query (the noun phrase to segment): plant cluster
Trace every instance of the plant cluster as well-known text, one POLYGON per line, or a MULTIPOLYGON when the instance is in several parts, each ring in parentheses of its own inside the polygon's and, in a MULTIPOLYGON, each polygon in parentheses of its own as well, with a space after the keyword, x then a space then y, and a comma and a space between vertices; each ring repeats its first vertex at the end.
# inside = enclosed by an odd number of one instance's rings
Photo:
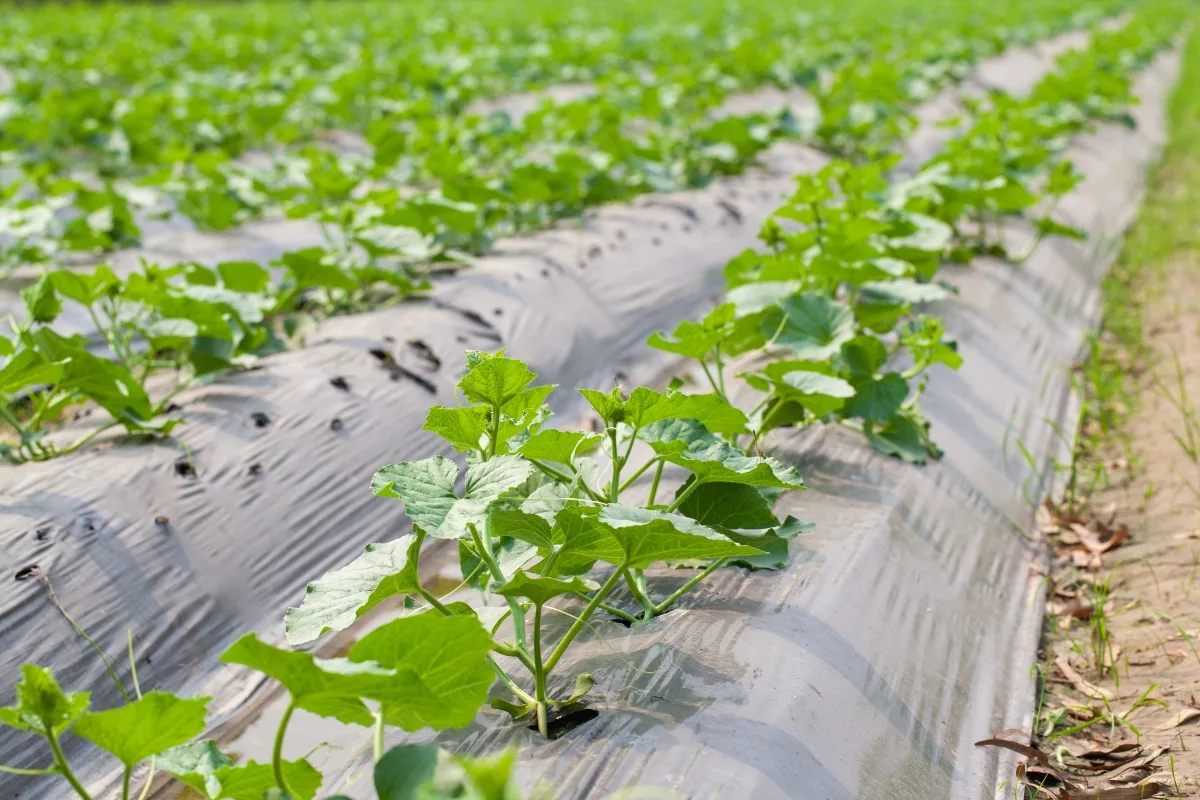
POLYGON ((1067 0, 931 10, 916 0, 857 0, 817 14, 787 15, 760 1, 734 11, 710 1, 685 25, 647 5, 622 1, 623 15, 545 2, 515 10, 507 2, 463 14, 477 25, 460 26, 443 17, 369 2, 350 9, 317 5, 303 13, 268 5, 247 14, 207 8, 128 9, 82 20, 50 8, 12 16, 0 61, 11 86, 0 90, 0 154, 7 160, 0 213, 0 264, 48 263, 137 243, 141 217, 182 214, 204 228, 223 229, 271 212, 316 219, 346 242, 363 227, 412 227, 447 248, 479 252, 497 237, 537 227, 634 194, 702 185, 717 175, 740 171, 779 136, 810 135, 835 152, 859 155, 889 148, 912 124, 907 108, 1004 46, 1117 12, 1125 0, 1095 0, 1081 13, 1067 0), (563 81, 593 80, 597 91, 581 100, 543 106, 521 120, 469 113, 471 100, 563 81), (788 115, 717 116, 726 95, 766 84, 810 90, 820 107, 820 119, 798 120, 788 115), (355 132, 350 146, 329 143, 330 131, 355 132))
MULTIPOLYGON (((797 190, 762 228, 763 252, 747 252, 727 265, 727 300, 704 319, 651 338, 652 345, 696 360, 712 391, 579 390, 602 424, 597 432, 550 428, 550 393, 525 364, 502 353, 468 352, 460 405, 431 407, 424 426, 461 454, 466 468, 443 456, 383 466, 372 479, 373 494, 401 501, 414 532, 366 547, 361 557, 313 582, 283 624, 293 646, 348 628, 387 599, 402 605, 402 613, 360 637, 342 657, 326 659, 243 635, 226 650, 221 661, 253 669, 278 682, 289 694, 269 763, 236 763, 203 734, 208 700, 140 689, 130 645, 132 693, 104 658, 124 704, 93 712, 88 693, 66 693, 44 667, 25 665, 14 705, 0 710, 0 722, 46 740, 50 765, 2 771, 62 777, 81 798, 91 798, 63 753, 62 738, 77 735, 115 757, 123 769, 122 799, 131 797, 133 776, 166 772, 211 800, 312 799, 321 788, 322 776, 307 760, 282 756, 289 723, 296 709, 373 730, 374 784, 380 798, 516 798, 511 753, 488 759, 453 758, 428 745, 385 749, 385 732, 462 727, 487 703, 547 733, 552 718, 577 704, 592 686, 590 675, 561 676, 563 659, 600 614, 641 626, 664 614, 715 570, 733 564, 761 570, 787 563, 789 542, 810 524, 773 513, 781 493, 805 488, 798 471, 762 453, 762 438, 774 428, 835 420, 858 427, 877 448, 917 462, 936 452, 916 400, 926 371, 938 362, 954 368, 960 360, 940 320, 915 308, 946 293, 934 280, 938 267, 962 245, 957 228, 979 211, 977 202, 935 201, 887 185, 892 158, 861 155, 797 179, 797 190), (436 596, 420 580, 421 551, 433 540, 450 540, 458 549, 463 581, 483 596, 476 606, 436 596), (649 567, 663 563, 694 568, 696 574, 673 591, 660 589, 649 567), (746 366, 736 386, 726 380, 732 361, 746 366), (746 412, 737 402, 743 389, 760 397, 746 412), (571 619, 564 627, 550 621, 559 611, 571 619)), ((289 316, 315 303, 330 311, 388 282, 348 260, 354 249, 285 256, 282 284, 257 265, 150 267, 121 279, 105 267, 87 273, 53 270, 24 293, 31 318, 0 344, 9 357, 0 371, 0 393, 24 382, 19 415, 10 401, 4 409, 24 436, 9 458, 47 458, 42 426, 82 398, 91 398, 133 433, 160 433, 169 428, 169 397, 153 403, 144 390, 146 376, 160 364, 179 370, 180 385, 231 369, 287 334, 289 316), (107 356, 50 329, 67 300, 83 309, 100 333, 107 356)), ((1104 117, 1120 114, 1129 75, 1167 41, 1170 22, 1147 20, 1180 6, 1170 0, 1150 5, 1131 22, 1146 38, 1099 38, 1092 54, 1063 58, 1063 73, 1087 64, 1109 72, 1088 90, 1039 99, 1104 117)), ((1019 183, 1044 198, 1056 192, 1031 186, 1063 169, 1054 148, 1019 183)), ((979 108, 978 125, 991 126, 993 108, 979 108)))

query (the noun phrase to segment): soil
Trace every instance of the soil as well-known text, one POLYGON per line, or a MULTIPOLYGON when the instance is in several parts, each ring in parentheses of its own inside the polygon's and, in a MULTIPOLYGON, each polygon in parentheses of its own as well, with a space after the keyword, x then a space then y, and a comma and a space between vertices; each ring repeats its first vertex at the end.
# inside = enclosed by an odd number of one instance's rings
MULTIPOLYGON (((1049 639, 1045 655, 1044 704, 1039 720, 1040 748, 1049 755, 1062 745, 1079 758, 1064 760, 1087 771, 1064 771, 1073 779, 1090 771, 1087 798, 1099 787, 1161 787, 1159 794, 1145 793, 1144 797, 1200 797, 1200 574, 1200 467, 1188 433, 1200 444, 1200 426, 1190 399, 1200 399, 1200 264, 1183 257, 1145 275, 1139 298, 1145 323, 1145 349, 1132 369, 1136 374, 1137 408, 1127 417, 1122 438, 1079 466, 1084 476, 1094 467, 1106 484, 1091 494, 1087 511, 1077 516, 1042 514, 1043 532, 1048 534, 1057 551, 1048 606, 1049 639), (1101 719, 1073 735, 1053 736, 1096 717, 1101 719), (1094 634, 1102 618, 1107 628, 1108 644, 1094 634), (1109 667, 1102 678, 1096 662, 1103 660, 1109 667)), ((1061 771, 1063 763, 1051 758, 1052 765, 1061 771)))

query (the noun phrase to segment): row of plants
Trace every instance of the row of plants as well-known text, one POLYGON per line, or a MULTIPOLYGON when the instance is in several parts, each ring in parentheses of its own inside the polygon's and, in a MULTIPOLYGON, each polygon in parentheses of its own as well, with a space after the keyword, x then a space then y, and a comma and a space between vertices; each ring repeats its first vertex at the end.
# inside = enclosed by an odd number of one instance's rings
MULTIPOLYGON (((301 342, 311 317, 353 311, 411 296, 428 288, 425 271, 453 267, 486 248, 494 236, 548 223, 554 217, 576 213, 586 204, 625 197, 625 189, 599 176, 614 162, 594 147, 624 148, 618 129, 629 121, 617 112, 628 76, 613 77, 614 92, 590 101, 541 110, 522 131, 564 127, 548 120, 576 116, 581 127, 569 134, 555 157, 555 170, 568 164, 596 172, 590 177, 525 181, 520 175, 547 174, 544 164, 514 162, 507 149, 520 153, 518 142, 499 136, 444 134, 481 150, 471 158, 436 156, 439 138, 411 137, 409 144, 426 153, 425 164, 442 163, 446 171, 426 174, 444 182, 439 190, 417 194, 400 189, 379 166, 384 150, 375 149, 376 168, 356 172, 330 151, 311 148, 300 157, 313 165, 302 180, 281 189, 293 214, 317 216, 327 234, 327 246, 286 253, 281 259, 278 279, 258 264, 236 261, 216 266, 143 264, 131 274, 119 275, 103 264, 89 272, 65 268, 50 270, 23 292, 27 313, 10 337, 0 337, 0 415, 16 440, 0 444, 0 455, 15 464, 70 453, 115 426, 136 435, 165 435, 179 422, 169 417, 174 395, 189 385, 250 364, 255 358, 301 342), (89 401, 107 411, 112 419, 73 441, 54 441, 51 435, 59 421, 89 401), (66 302, 85 308, 107 353, 98 351, 96 341, 60 335, 55 324, 66 302), (160 370, 174 370, 174 386, 163 396, 152 399, 146 380, 160 370), (588 120, 594 112, 611 127, 606 137, 588 120)), ((828 91, 872 110, 847 116, 857 127, 886 118, 897 124, 879 125, 871 149, 898 141, 912 120, 908 107, 978 57, 1031 29, 1028 20, 971 41, 918 36, 909 61, 888 61, 892 78, 857 83, 856 101, 839 88, 842 77, 876 69, 851 60, 831 79, 828 91), (867 86, 885 87, 874 101, 867 86)), ((98 201, 91 213, 68 223, 73 235, 99 246, 93 235, 98 224, 127 244, 136 239, 132 211, 111 185, 105 191, 118 212, 98 201)), ((706 123, 746 138, 738 148, 737 168, 773 138, 739 119, 706 123)), ((1082 19, 1057 7, 1041 7, 1038 17, 1050 29, 1082 19)), ((942 244, 936 238, 908 247, 911 259, 928 261, 942 244)), ((462 120, 432 116, 424 120, 445 134, 462 120)), ((927 299, 937 296, 936 287, 906 288, 887 288, 927 299)), ((903 271, 863 280, 909 279, 917 273, 903 271)), ((205 166, 202 152, 193 167, 220 171, 218 160, 205 166)), ((771 424, 784 424, 788 412, 782 407, 771 416, 771 424)), ((920 329, 910 338, 939 337, 937 331, 920 329)), ((396 150, 385 168, 392 171, 401 156, 396 150)), ((900 57, 894 47, 876 58, 900 57)), ((821 136, 833 144, 833 127, 821 136)), ((661 93, 662 87, 652 85, 643 92, 661 93)), ((676 135, 677 142, 703 142, 676 135)), ((892 234, 909 229, 902 221, 892 234)))
POLYGON ((911 177, 890 183, 886 175, 899 161, 894 155, 863 164, 837 160, 815 174, 798 176, 796 192, 763 226, 760 249, 746 251, 727 265, 725 301, 700 322, 685 321, 670 335, 652 336, 649 345, 691 359, 717 395, 727 400, 726 372, 733 360, 753 354, 750 368, 736 376, 756 398, 750 408, 747 454, 773 429, 835 420, 862 431, 875 449, 917 463, 939 454, 919 405, 929 367, 939 363, 955 370, 962 361, 940 318, 914 311, 914 306, 944 299, 950 290, 936 282, 936 271, 943 262, 969 263, 977 254, 1024 260, 1047 235, 1086 238, 1083 232, 1052 217, 1058 202, 1082 177, 1061 153, 1071 137, 1096 121, 1131 121, 1132 82, 1138 71, 1177 34, 1182 4, 1169 0, 1149 5, 1117 31, 1095 33, 1090 48, 1065 53, 1025 99, 996 92, 968 105, 973 123, 911 177), (1030 218, 1035 234, 1021 254, 1009 254, 1001 237, 1005 220, 1030 218))
MULTIPOLYGON (((200 22, 226 43, 227 56, 194 53, 200 41, 155 28, 152 48, 76 48, 90 39, 72 18, 40 11, 41 37, 19 18, 12 24, 29 34, 0 53, 13 85, 1 105, 0 151, 19 175, 0 190, 0 264, 52 263, 137 244, 146 216, 182 214, 204 228, 223 229, 271 213, 316 219, 329 234, 330 250, 345 251, 359 235, 380 238, 411 228, 454 249, 480 253, 497 237, 546 225, 588 207, 638 194, 704 185, 718 175, 739 172, 779 137, 805 135, 837 153, 864 157, 892 145, 913 124, 907 108, 1007 45, 1094 21, 1125 8, 1127 0, 1094 0, 1083 11, 1065 0, 991 7, 963 4, 936 16, 916 0, 858 0, 816 16, 785 14, 770 5, 752 4, 732 14, 723 4, 704 2, 696 26, 657 24, 634 32, 607 18, 558 20, 562 8, 542 9, 555 22, 541 32, 552 54, 586 41, 561 67, 563 79, 592 78, 597 92, 574 102, 548 104, 516 123, 504 116, 460 113, 470 98, 487 94, 476 71, 537 47, 511 31, 512 9, 498 8, 476 27, 396 41, 397 30, 366 48, 355 29, 335 26, 329 43, 287 22, 274 60, 247 39, 262 28, 205 11, 200 22), (788 113, 714 118, 727 95, 766 83, 808 89, 821 109, 814 119, 796 119, 788 113), (365 155, 322 145, 318 134, 332 130, 357 130, 365 155), (446 52, 479 54, 475 62, 443 64, 446 52), (250 147, 266 147, 276 155, 266 158, 242 159, 250 147), (415 62, 437 68, 408 70, 415 62)), ((503 85, 510 89, 536 85, 550 67, 540 60, 503 85)), ((142 11, 123 10, 99 30, 121 33, 144 22, 142 11)), ((177 25, 194 18, 183 6, 168 16, 177 25)), ((272 21, 285 12, 269 6, 259 14, 272 21)), ((407 18, 400 31, 431 23, 407 18)), ((377 10, 368 4, 354 7, 356 16, 377 10)))
MULTIPOLYGON (((516 358, 471 351, 458 389, 465 404, 430 408, 425 426, 465 457, 466 469, 442 456, 385 466, 371 480, 374 495, 401 500, 414 532, 367 548, 357 560, 309 584, 302 602, 285 616, 285 633, 294 646, 346 628, 385 600, 404 597, 407 612, 360 637, 342 658, 324 659, 243 636, 221 658, 276 679, 290 696, 275 739, 271 764, 235 764, 210 740, 194 740, 204 729, 206 700, 139 690, 131 658, 132 692, 109 670, 126 703, 111 710, 89 711, 87 694, 65 694, 45 668, 26 665, 15 706, 0 710, 0 721, 46 739, 52 764, 24 772, 63 776, 80 797, 90 797, 63 755, 61 737, 74 734, 113 754, 123 766, 123 798, 129 797, 135 767, 168 773, 208 798, 314 798, 322 777, 305 759, 283 759, 287 728, 295 709, 374 729, 375 784, 379 797, 515 797, 510 753, 484 762, 439 754, 433 746, 384 749, 385 730, 463 727, 488 703, 547 732, 550 719, 579 702, 591 686, 590 675, 560 675, 572 647, 599 613, 639 626, 667 612, 708 575, 728 564, 775 569, 787 562, 788 541, 810 525, 772 512, 780 493, 804 488, 798 471, 762 453, 762 437, 775 427, 837 420, 855 424, 880 448, 921 461, 933 448, 915 402, 926 370, 935 363, 958 365, 940 319, 912 308, 947 291, 933 282, 939 263, 962 252, 954 231, 963 219, 1021 215, 1004 205, 962 205, 962 214, 911 209, 911 195, 886 181, 891 157, 867 164, 835 162, 817 175, 797 178, 798 190, 763 229, 764 253, 746 253, 729 264, 727 301, 704 320, 652 338, 651 344, 697 359, 713 391, 579 390, 602 423, 600 433, 549 428, 548 386, 516 358), (418 579, 421 553, 434 539, 452 541, 459 550, 464 583, 483 593, 486 603, 474 606, 437 597, 418 579), (745 412, 725 385, 727 369, 734 358, 754 368, 738 377, 767 398, 745 412), (648 566, 663 562, 697 568, 694 576, 671 593, 658 592, 648 566), (575 603, 570 625, 560 632, 547 619, 561 598, 575 603)), ((1097 37, 1087 54, 1069 55, 1025 104, 1055 117, 1074 107, 1092 118, 1112 118, 1130 100, 1129 80, 1152 52, 1168 43, 1184 12, 1183 0, 1148 3, 1121 33, 1097 37), (1049 90, 1064 74, 1087 79, 1088 92, 1049 90)), ((1020 160, 1012 178, 1050 203, 1058 195, 1047 186, 1063 162, 1055 148, 1039 161, 1020 160)), ((979 141, 995 110, 1023 105, 996 95, 959 140, 979 141)), ((1027 127, 1017 124, 1002 140, 1013 146, 1027 127)))

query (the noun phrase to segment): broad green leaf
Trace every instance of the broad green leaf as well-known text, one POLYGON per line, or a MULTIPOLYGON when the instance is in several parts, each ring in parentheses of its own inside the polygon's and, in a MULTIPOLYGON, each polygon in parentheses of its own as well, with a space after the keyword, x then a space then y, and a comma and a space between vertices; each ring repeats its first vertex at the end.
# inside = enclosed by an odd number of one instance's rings
POLYGON ((454 762, 465 772, 466 784, 471 789, 463 794, 482 800, 519 800, 521 794, 515 779, 516 749, 511 747, 498 753, 482 756, 454 756, 454 762))
POLYGON ((38 323, 47 324, 54 321, 62 311, 62 304, 55 291, 50 275, 42 275, 38 282, 21 290, 21 296, 24 301, 27 312, 31 320, 38 323))
POLYGON ((289 693, 295 706, 324 717, 330 717, 348 724, 371 725, 374 717, 360 698, 377 696, 384 686, 404 685, 409 682, 389 669, 370 662, 352 661, 345 658, 319 659, 308 653, 284 650, 264 643, 253 634, 245 634, 221 655, 222 663, 241 664, 263 673, 279 682, 289 693))
POLYGON ((847 399, 855 394, 854 387, 843 379, 804 369, 797 369, 783 374, 776 387, 780 396, 799 404, 819 418, 842 407, 847 399))
POLYGON ((865 283, 860 287, 859 300, 865 303, 908 305, 942 300, 949 296, 949 292, 940 285, 932 283, 921 283, 911 280, 896 280, 892 281, 873 281, 865 283))
POLYGON ((75 733, 117 757, 128 768, 152 756, 187 742, 204 730, 208 698, 183 699, 168 693, 153 691, 126 705, 114 709, 84 714, 72 728, 75 733))
POLYGON ((16 683, 16 703, 12 706, 0 708, 0 724, 47 736, 52 730, 57 735, 77 720, 87 709, 91 693, 64 693, 48 668, 26 663, 21 666, 22 679, 16 683))
POLYGON ((626 406, 626 423, 640 427, 669 419, 695 419, 711 432, 719 434, 744 432, 747 420, 743 412, 715 394, 690 394, 674 390, 661 394, 644 387, 638 387, 631 394, 626 406))
POLYGON ((491 637, 476 617, 466 615, 449 617, 428 613, 396 619, 368 633, 350 649, 349 658, 353 661, 368 661, 413 677, 416 681, 392 681, 373 697, 380 700, 387 722, 409 731, 415 731, 427 726, 437 730, 467 726, 487 700, 487 692, 496 677, 486 657, 492 648, 491 637))
POLYGON ((654 423, 645 427, 639 433, 639 438, 649 443, 656 452, 661 455, 670 452, 679 452, 685 450, 699 450, 721 441, 697 421, 689 419, 671 419, 654 423))
POLYGON ((235 292, 260 293, 267 291, 270 279, 270 272, 253 261, 231 261, 218 264, 217 269, 224 287, 235 292))
POLYGON ((532 576, 518 569, 514 576, 504 584, 491 590, 496 594, 511 597, 523 597, 528 599, 536 606, 541 606, 555 597, 566 594, 587 593, 600 588, 596 583, 576 577, 566 580, 550 577, 532 576))
POLYGON ((761 330, 768 340, 779 346, 789 348, 798 359, 825 360, 838 353, 843 343, 854 337, 854 313, 848 306, 813 292, 806 292, 789 297, 767 312, 762 323, 761 330))
POLYGON ((801 489, 805 487, 798 471, 770 457, 745 456, 742 452, 721 441, 714 441, 700 448, 664 453, 663 459, 690 470, 700 483, 738 483, 754 486, 801 489))
POLYGON ((486 436, 488 432, 488 411, 482 407, 452 407, 434 406, 429 409, 422 429, 433 432, 445 440, 459 452, 479 450, 486 445, 486 436))
POLYGON ((327 251, 317 248, 307 248, 285 253, 281 256, 280 262, 290 272, 297 287, 301 289, 316 288, 325 288, 346 291, 353 291, 358 288, 356 282, 340 267, 327 261, 327 251))
POLYGON ((503 406, 513 399, 537 377, 526 365, 517 360, 504 357, 503 350, 495 354, 490 354, 479 351, 467 351, 468 372, 459 382, 458 387, 470 401, 495 406, 503 406))
POLYGON ((290 644, 299 644, 314 640, 327 632, 345 629, 364 613, 388 597, 419 592, 420 585, 417 569, 417 558, 421 540, 410 534, 386 543, 367 545, 363 554, 345 567, 327 572, 323 577, 307 586, 304 599, 298 608, 288 608, 285 617, 285 631, 290 644))
POLYGON ((532 545, 540 551, 547 552, 557 543, 553 536, 550 523, 541 517, 521 510, 509 509, 493 509, 490 513, 492 537, 510 537, 532 545))
POLYGON ((841 355, 843 361, 850 373, 852 380, 857 381, 862 379, 875 377, 879 369, 883 366, 887 359, 887 348, 881 340, 873 336, 859 336, 849 341, 843 345, 841 355))
POLYGON ((422 788, 432 781, 439 763, 439 752, 436 743, 405 744, 392 747, 376 764, 374 770, 374 785, 378 800, 422 800, 422 788))
POLYGON ((927 462, 927 451, 922 432, 917 423, 905 416, 897 415, 879 427, 868 431, 867 436, 869 443, 878 451, 887 455, 893 455, 915 464, 923 464, 927 462))
POLYGON ((678 509, 678 513, 690 518, 703 525, 719 529, 749 529, 754 530, 770 528, 779 524, 767 499, 754 487, 742 484, 709 483, 700 486, 688 495, 678 509))
POLYGON ((856 394, 847 403, 841 413, 848 418, 861 418, 865 420, 888 420, 897 413, 907 397, 909 392, 908 384, 899 373, 890 372, 877 379, 873 378, 854 381, 856 394))
POLYGON ((719 533, 686 517, 665 512, 618 504, 605 505, 600 514, 600 522, 611 530, 612 534, 624 551, 628 567, 643 568, 654 562, 687 559, 706 559, 739 556, 759 555, 762 551, 755 548, 737 544, 719 533))
MULTIPOLYGON (((276 786, 272 765, 251 761, 244 765, 223 767, 216 771, 215 776, 221 787, 214 800, 264 800, 267 793, 276 786)), ((321 786, 323 776, 304 759, 282 762, 282 769, 294 800, 313 800, 321 786)))
POLYGON ((520 454, 530 459, 570 465, 576 457, 584 455, 596 449, 603 438, 599 435, 574 431, 563 431, 547 428, 536 432, 517 449, 520 454))
POLYGON ((459 468, 454 462, 440 455, 419 462, 403 462, 381 468, 373 477, 372 490, 375 495, 400 498, 405 504, 405 512, 423 530, 434 537, 455 539, 468 535, 468 524, 480 524, 490 505, 503 494, 521 485, 534 472, 534 467, 520 456, 502 455, 468 466, 464 497, 458 498, 453 489, 459 468))
POLYGON ((724 340, 728 335, 735 316, 735 307, 733 303, 725 303, 710 312, 703 321, 698 323, 690 320, 685 320, 678 325, 670 338, 659 332, 652 335, 647 341, 648 345, 657 349, 696 359, 702 359, 710 355, 714 348, 724 340))
POLYGON ((0 396, 11 395, 25 388, 45 384, 56 384, 62 380, 67 371, 69 357, 59 361, 49 361, 37 351, 30 349, 22 349, 0 369, 0 396))
POLYGON ((576 505, 570 505, 559 511, 555 519, 552 535, 555 542, 562 541, 553 570, 556 575, 579 575, 588 572, 598 560, 621 566, 626 556, 623 546, 615 537, 611 528, 600 521, 596 507, 576 505))
MULTIPOLYGON (((747 284, 730 290, 726 296, 727 301, 735 306, 737 315, 741 317, 771 308, 796 294, 801 288, 801 281, 763 281, 747 284)), ((768 337, 775 331, 773 326, 768 337)))
POLYGON ((155 760, 156 768, 166 772, 182 782, 202 793, 207 798, 218 798, 221 793, 221 783, 216 774, 220 769, 232 766, 233 761, 220 751, 214 741, 208 739, 180 745, 158 754, 155 760))

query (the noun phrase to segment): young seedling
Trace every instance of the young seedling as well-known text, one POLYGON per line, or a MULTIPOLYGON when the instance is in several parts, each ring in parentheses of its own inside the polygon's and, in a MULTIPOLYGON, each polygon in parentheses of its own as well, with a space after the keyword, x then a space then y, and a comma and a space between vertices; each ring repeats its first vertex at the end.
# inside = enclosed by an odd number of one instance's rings
POLYGON ((444 456, 382 467, 371 482, 375 495, 402 500, 415 531, 392 542, 370 545, 358 560, 310 585, 301 607, 288 610, 285 625, 290 642, 302 643, 347 626, 387 596, 418 596, 446 617, 479 617, 492 634, 490 650, 515 660, 529 673, 533 688, 528 692, 495 660, 491 667, 516 700, 492 700, 517 718, 531 714, 546 736, 551 709, 575 702, 591 685, 583 676, 569 698, 551 698, 547 682, 574 641, 599 610, 641 623, 665 612, 706 576, 731 560, 764 558, 777 567, 786 558, 787 540, 809 526, 791 518, 780 522, 770 508, 780 490, 804 488, 798 472, 772 459, 745 455, 718 437, 744 433, 746 418, 718 396, 636 389, 630 394, 580 390, 606 425, 602 434, 555 430, 543 425, 551 415, 545 403, 554 386, 532 386, 536 375, 517 359, 471 351, 466 374, 458 385, 467 405, 431 408, 425 426, 468 457, 464 487, 458 491, 459 467, 444 456), (418 567, 422 546, 427 539, 453 540, 459 547, 465 581, 504 600, 505 611, 444 603, 420 584, 418 567), (655 597, 645 569, 655 563, 699 560, 708 565, 666 597, 655 597), (555 641, 549 641, 543 611, 561 597, 584 601, 571 626, 555 641), (669 503, 658 500, 658 477, 667 463, 691 474, 669 503), (628 504, 623 497, 635 477, 654 469, 656 477, 645 505, 628 504), (633 612, 607 603, 617 585, 624 584, 639 607, 633 612), (628 463, 637 441, 649 446, 653 455, 630 475, 628 463), (511 628, 511 641, 497 632, 505 619, 511 628))

